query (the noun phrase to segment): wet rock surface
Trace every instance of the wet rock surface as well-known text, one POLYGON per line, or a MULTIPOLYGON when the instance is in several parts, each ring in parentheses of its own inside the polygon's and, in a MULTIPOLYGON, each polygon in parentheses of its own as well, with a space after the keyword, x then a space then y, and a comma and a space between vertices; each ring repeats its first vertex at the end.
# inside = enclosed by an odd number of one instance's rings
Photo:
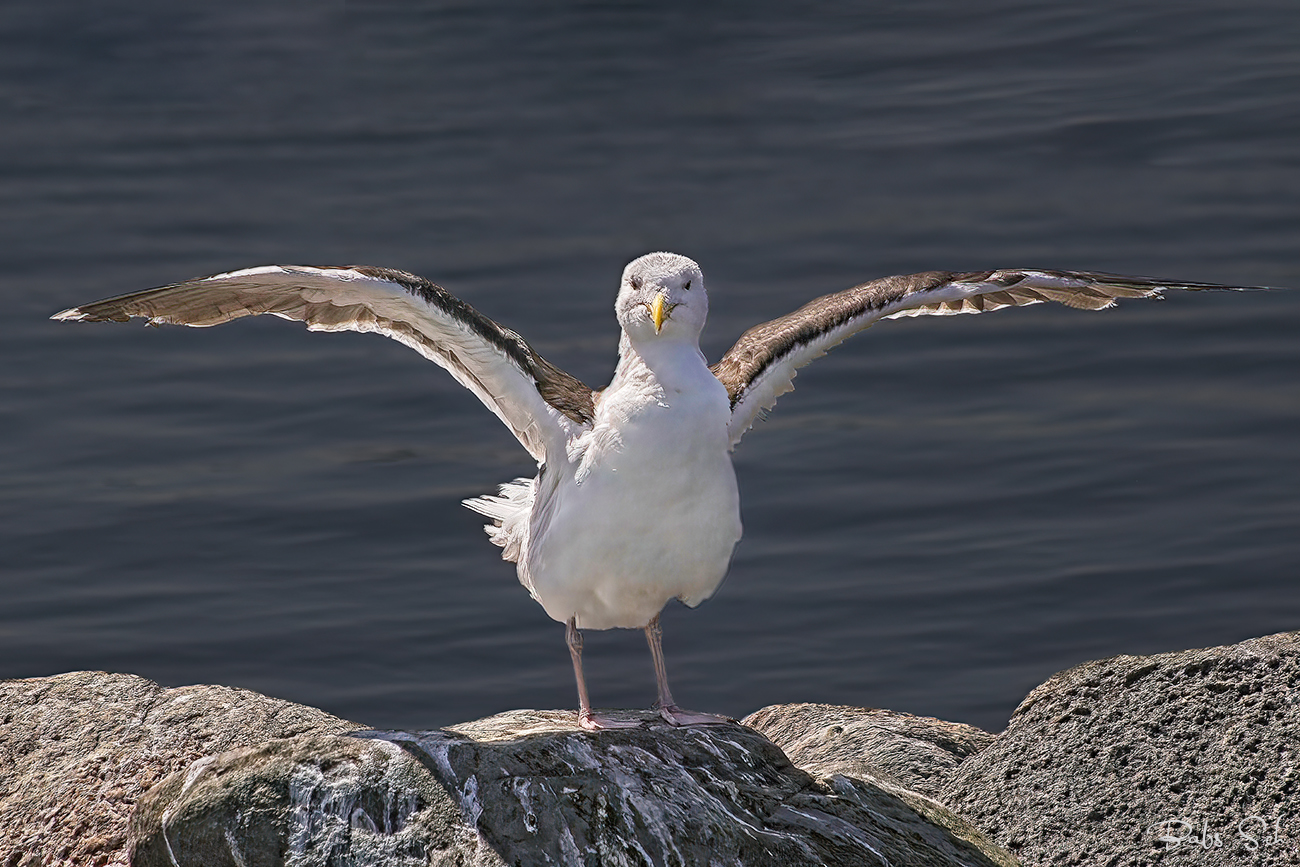
POLYGON ((620 712, 643 721, 642 727, 593 733, 576 729, 572 712, 516 711, 440 730, 424 732, 365 732, 356 737, 303 737, 203 759, 151 791, 142 802, 133 827, 136 865, 366 864, 509 864, 928 865, 984 865, 1013 863, 992 845, 972 842, 927 819, 892 792, 841 775, 820 781, 795 767, 768 739, 741 725, 673 728, 651 713, 620 712))
POLYGON ((126 864, 128 820, 139 798, 153 785, 203 756, 303 733, 342 733, 359 726, 312 708, 242 690, 218 686, 195 686, 167 689, 136 675, 75 672, 51 677, 0 681, 0 863, 9 867, 73 865, 80 867, 126 864))
POLYGON ((1141 657, 1120 656, 1082 665, 1058 674, 1031 692, 1016 710, 1006 731, 987 747, 961 763, 941 792, 944 801, 1030 865, 1261 865, 1273 867, 1300 863, 1300 631, 1252 639, 1235 645, 1141 657))
POLYGON ((388 742, 335 736, 307 735, 205 757, 151 790, 141 800, 131 823, 131 864, 209 867, 252 867, 256 865, 379 865, 401 867, 432 864, 495 867, 504 863, 463 819, 460 808, 417 759, 388 742))
POLYGON ((767 738, 741 725, 678 729, 651 713, 623 712, 644 722, 636 729, 591 733, 574 729, 572 712, 518 711, 433 732, 371 732, 321 711, 242 690, 210 685, 167 689, 132 675, 79 672, 0 683, 0 865, 338 865, 663 864, 1008 864, 1009 858, 974 832, 934 819, 937 803, 885 781, 800 771, 767 738))
POLYGON ((398 732, 379 735, 412 750, 458 796, 463 810, 508 863, 598 864, 933 865, 1011 863, 997 848, 969 841, 932 822, 895 795, 869 783, 838 776, 820 780, 794 766, 775 744, 743 725, 673 728, 651 713, 642 714, 643 728, 592 733, 574 731, 571 714, 521 710, 415 737, 398 732))

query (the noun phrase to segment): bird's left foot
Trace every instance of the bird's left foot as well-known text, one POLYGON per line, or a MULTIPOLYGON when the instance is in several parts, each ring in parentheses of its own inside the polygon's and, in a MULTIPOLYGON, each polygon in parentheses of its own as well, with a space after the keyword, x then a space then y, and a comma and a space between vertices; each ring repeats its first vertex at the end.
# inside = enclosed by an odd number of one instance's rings
POLYGON ((639 719, 620 719, 604 714, 598 714, 589 710, 580 710, 577 717, 579 728, 590 731, 597 731, 613 729, 639 728, 643 722, 639 719))
POLYGON ((707 725, 718 725, 736 723, 734 719, 724 716, 684 710, 675 705, 659 706, 659 714, 670 724, 676 726, 707 725))

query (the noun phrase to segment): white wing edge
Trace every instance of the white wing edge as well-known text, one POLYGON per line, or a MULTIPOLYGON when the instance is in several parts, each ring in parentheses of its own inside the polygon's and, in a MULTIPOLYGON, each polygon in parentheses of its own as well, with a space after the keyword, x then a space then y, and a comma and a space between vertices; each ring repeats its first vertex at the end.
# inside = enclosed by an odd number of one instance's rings
MULTIPOLYGON (((582 425, 557 410, 539 394, 537 378, 521 366, 510 354, 475 331, 474 323, 419 296, 407 284, 346 267, 336 268, 273 265, 243 269, 140 292, 63 311, 50 318, 61 321, 97 321, 143 317, 152 325, 167 323, 206 328, 245 316, 266 313, 285 319, 304 322, 310 331, 351 331, 382 334, 411 348, 448 371, 456 381, 471 391, 503 422, 536 460, 543 463, 549 455, 563 455, 568 441, 582 425)), ((464 308, 499 330, 503 340, 522 340, 459 302, 464 308)), ((368 269, 379 273, 402 274, 381 269, 368 269)))

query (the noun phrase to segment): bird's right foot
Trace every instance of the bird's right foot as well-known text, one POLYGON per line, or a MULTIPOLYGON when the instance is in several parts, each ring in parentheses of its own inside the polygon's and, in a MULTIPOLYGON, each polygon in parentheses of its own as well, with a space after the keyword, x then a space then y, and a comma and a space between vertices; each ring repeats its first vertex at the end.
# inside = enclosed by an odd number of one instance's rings
POLYGON ((670 724, 674 726, 717 725, 733 724, 737 721, 729 717, 706 713, 684 710, 674 704, 658 707, 661 717, 670 724))

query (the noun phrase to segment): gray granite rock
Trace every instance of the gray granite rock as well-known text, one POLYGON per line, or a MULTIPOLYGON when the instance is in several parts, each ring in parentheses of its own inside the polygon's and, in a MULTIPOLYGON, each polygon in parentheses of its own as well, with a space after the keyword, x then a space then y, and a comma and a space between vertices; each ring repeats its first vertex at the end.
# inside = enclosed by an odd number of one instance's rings
POLYGON ((97 672, 74 672, 53 677, 0 681, 0 864, 16 867, 75 865, 81 867, 125 864, 128 820, 137 800, 149 787, 206 755, 304 733, 343 733, 360 727, 315 709, 230 687, 198 686, 167 689, 137 676, 97 672))
POLYGON ((940 797, 1030 865, 1258 865, 1264 867, 1300 865, 1300 631, 1250 640, 1236 645, 1141 657, 1123 656, 1087 663, 1056 675, 1029 694, 995 742, 959 765, 940 797))
POLYGON ((159 865, 491 864, 872 865, 1010 865, 1014 861, 991 845, 983 847, 930 821, 894 794, 868 782, 837 775, 821 781, 794 767, 770 741, 742 725, 673 728, 651 713, 621 712, 643 721, 642 727, 591 733, 574 728, 572 712, 516 711, 434 732, 367 732, 367 738, 300 738, 201 760, 153 790, 141 804, 133 830, 136 867, 159 865))

